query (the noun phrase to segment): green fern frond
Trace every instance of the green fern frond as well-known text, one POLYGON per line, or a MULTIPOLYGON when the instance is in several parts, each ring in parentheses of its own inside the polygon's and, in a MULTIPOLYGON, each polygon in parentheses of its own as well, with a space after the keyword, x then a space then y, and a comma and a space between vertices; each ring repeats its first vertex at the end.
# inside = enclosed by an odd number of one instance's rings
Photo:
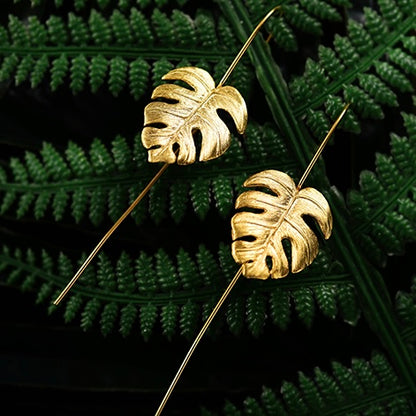
MULTIPOLYGON (((42 250, 26 241, 20 242, 15 227, 29 234, 32 228, 46 225, 47 231, 88 226, 101 235, 99 228, 104 222, 115 221, 146 185, 158 168, 148 162, 138 133, 83 140, 75 135, 41 143, 3 135, 0 145, 6 151, 0 161, 0 213, 5 231, 0 263, 3 288, 32 293, 37 304, 86 331, 99 330, 106 338, 118 333, 125 338, 137 333, 145 341, 194 337, 237 269, 228 242, 222 242, 235 200, 249 174, 265 169, 280 169, 298 178, 310 159, 315 138, 321 140, 348 100, 352 104, 341 124, 345 131, 357 133, 364 127, 369 132, 383 130, 378 139, 373 171, 363 171, 358 181, 353 167, 350 180, 358 182, 357 191, 337 191, 319 162, 310 179, 329 201, 335 226, 331 240, 320 242, 320 252, 313 264, 299 274, 263 282, 241 278, 208 331, 221 347, 227 331, 234 337, 257 337, 256 343, 268 342, 269 331, 297 330, 297 323, 312 331, 323 322, 355 325, 358 321, 373 331, 375 343, 384 347, 395 370, 381 353, 368 360, 355 358, 349 368, 342 362, 332 362, 332 372, 321 369, 300 371, 298 381, 278 381, 281 389, 266 389, 260 398, 249 397, 239 406, 227 401, 222 412, 227 415, 286 416, 290 415, 403 416, 412 414, 416 391, 414 353, 415 284, 397 293, 395 308, 391 303, 389 276, 382 276, 388 256, 405 253, 416 234, 415 165, 416 118, 409 109, 416 71, 416 13, 413 0, 379 0, 364 8, 347 0, 283 0, 281 16, 277 12, 262 29, 229 80, 247 100, 250 123, 243 137, 233 137, 231 146, 220 159, 192 166, 172 167, 131 214, 131 226, 164 241, 150 249, 144 240, 119 239, 124 248, 100 252, 59 308, 51 304, 88 254, 74 246, 70 257, 59 248, 42 250), (184 247, 160 233, 167 223, 169 231, 189 228, 178 236, 184 247), (405 126, 399 130, 383 126, 401 110, 405 126), (390 129, 390 151, 385 150, 390 129), (190 233, 200 225, 204 232, 190 233)), ((15 15, 3 16, 0 32, 0 78, 5 104, 22 96, 35 98, 47 91, 48 101, 68 97, 77 105, 93 94, 120 109, 133 100, 143 100, 171 68, 193 65, 205 68, 218 82, 259 19, 277 4, 264 0, 217 0, 209 6, 180 0, 16 0, 15 15)), ((352 162, 372 154, 372 147, 360 144, 360 155, 351 153, 352 162)), ((122 131, 134 131, 138 127, 125 124, 122 131)))
MULTIPOLYGON (((115 66, 117 75, 110 76, 106 83, 110 92, 116 97, 127 83, 131 85, 130 92, 135 99, 139 99, 144 88, 134 88, 136 81, 133 72, 129 78, 125 66, 132 65, 135 59, 143 59, 147 65, 142 65, 141 71, 148 69, 162 56, 171 56, 174 61, 180 52, 176 53, 172 48, 198 47, 199 57, 206 51, 206 59, 213 60, 211 51, 215 50, 215 59, 221 54, 229 62, 233 57, 228 51, 237 49, 234 36, 225 20, 220 18, 217 25, 210 11, 198 10, 194 19, 174 8, 170 16, 158 8, 154 9, 149 20, 137 7, 123 7, 119 9, 115 8, 109 15, 91 5, 88 18, 70 11, 65 19, 52 15, 43 23, 35 16, 30 16, 27 24, 11 14, 7 28, 1 28, 3 41, 0 45, 0 55, 9 56, 15 54, 16 66, 20 59, 27 61, 31 58, 34 66, 43 68, 32 72, 32 86, 37 86, 46 76, 47 69, 51 72, 50 84, 53 91, 63 84, 62 78, 68 71, 72 82, 68 86, 75 94, 83 90, 86 76, 91 79, 91 91, 96 92, 99 86, 95 80, 101 80, 100 84, 104 84, 105 71, 101 71, 102 78, 96 75, 97 57, 100 56, 101 69, 105 66, 104 59, 115 66), (28 58, 25 48, 30 45, 39 47, 43 50, 28 58), (156 49, 161 48, 160 52, 149 55, 148 44, 154 44, 156 49), (65 58, 81 63, 69 67, 63 63, 65 58), (87 62, 90 69, 86 74, 87 62), (145 47, 142 51, 137 45, 145 47)), ((342 19, 342 7, 346 7, 347 1, 335 5, 320 0, 312 2, 304 2, 300 5, 285 5, 283 17, 273 17, 269 24, 270 31, 278 45, 290 51, 296 49, 296 37, 292 30, 299 30, 318 35, 322 34, 321 21, 342 19)), ((7 62, 0 69, 1 79, 5 80, 13 78, 15 67, 7 62)), ((247 87, 245 80, 235 74, 230 82, 240 80, 242 84, 236 87, 247 87)), ((266 12, 264 4, 260 7, 253 5, 256 14, 266 12)), ((25 80, 15 75, 17 86, 25 80)), ((238 66, 244 70, 244 62, 238 66)), ((164 71, 155 78, 159 80, 164 71)), ((78 6, 85 5, 82 1, 78 6)))
POLYGON ((409 292, 402 290, 397 293, 395 299, 395 305, 398 316, 403 325, 404 329, 403 328, 404 337, 410 342, 414 342, 416 338, 416 327, 415 323, 416 313, 416 277, 413 276, 409 292))
POLYGON ((49 37, 49 41, 53 44, 58 46, 62 46, 66 44, 69 39, 68 32, 66 24, 60 16, 51 15, 46 22, 46 25, 49 37))
MULTIPOLYGON (((63 314, 66 323, 80 317, 80 326, 86 330, 98 325, 105 336, 118 329, 124 337, 138 324, 144 339, 149 340, 159 319, 164 336, 171 337, 178 331, 186 338, 192 338, 219 298, 226 283, 236 271, 236 266, 226 245, 220 243, 218 251, 219 261, 204 245, 200 245, 197 252, 192 254, 181 248, 174 257, 160 248, 153 257, 142 252, 134 259, 124 251, 115 262, 103 252, 98 255, 98 261, 90 266, 80 278, 80 282, 68 296, 63 314)), ((331 319, 340 318, 354 326, 360 315, 358 302, 349 277, 334 263, 322 251, 314 264, 298 276, 283 280, 263 282, 242 280, 231 296, 228 305, 222 313, 222 318, 232 333, 237 334, 246 329, 256 338, 262 333, 270 315, 273 324, 284 330, 295 316, 308 327, 312 326, 317 310, 331 319)), ((67 282, 80 265, 85 255, 75 263, 61 252, 56 263, 46 251, 36 255, 31 249, 24 253, 18 249, 12 250, 4 245, 0 260, 0 269, 8 275, 7 283, 25 290, 39 290, 37 302, 52 302, 57 290, 67 282)))
POLYGON ((30 43, 28 34, 25 27, 25 24, 16 17, 12 15, 8 15, 8 28, 9 36, 11 43, 17 46, 28 46, 30 43))
MULTIPOLYGON (((62 8, 64 5, 72 7, 77 11, 81 11, 85 9, 89 6, 96 7, 101 10, 109 11, 112 8, 116 8, 123 11, 127 11, 136 6, 142 9, 147 9, 151 7, 183 7, 189 0, 118 0, 114 1, 108 0, 95 0, 91 1, 85 0, 73 0, 66 2, 63 0, 30 0, 31 7, 38 7, 52 2, 57 9, 62 8)), ((14 3, 20 3, 26 0, 14 0, 14 3)))
MULTIPOLYGON (((313 1, 301 1, 297 4, 283 3, 284 11, 283 18, 273 18, 268 24, 268 28, 276 43, 285 50, 292 51, 297 49, 297 41, 294 31, 300 31, 319 36, 323 34, 323 24, 327 21, 341 21, 343 8, 349 6, 350 2, 346 0, 337 1, 315 0, 313 1)), ((121 14, 137 8, 142 12, 153 7, 153 10, 160 10, 164 8, 173 8, 176 14, 189 0, 119 0, 115 2, 107 0, 97 0, 90 2, 83 0, 72 0, 72 8, 77 12, 85 11, 88 7, 94 7, 101 12, 108 12, 112 10, 118 16, 113 18, 116 22, 122 20, 118 18, 121 14)), ((268 10, 271 6, 265 2, 257 0, 246 2, 254 20, 259 20, 268 10)), ((165 21, 170 26, 174 27, 178 33, 188 24, 182 15, 177 15, 178 19, 173 19, 173 25, 165 21)), ((48 0, 31 0, 32 8, 44 3, 48 0)), ((63 4, 63 0, 54 0, 55 6, 59 9, 63 4)), ((192 37, 187 32, 183 38, 187 42, 191 41, 192 37)), ((162 30, 166 30, 166 26, 161 25, 162 30)), ((205 25, 195 25, 200 28, 205 25)), ((172 40, 172 36, 168 40, 172 40)))
MULTIPOLYGON (((298 42, 297 38, 300 32, 319 37, 323 35, 323 27, 326 22, 338 22, 343 20, 343 16, 344 8, 350 5, 350 1, 337 1, 315 0, 313 1, 303 1, 295 2, 289 1, 281 2, 282 12, 282 16, 272 16, 266 24, 266 28, 275 43, 283 50, 290 52, 298 51, 298 42)), ((254 0, 245 2, 253 22, 257 22, 268 12, 270 8, 276 5, 259 0, 254 0)))
POLYGON ((407 137, 400 137, 392 132, 390 146, 391 151, 390 155, 376 154, 375 167, 375 172, 363 171, 360 176, 360 191, 351 190, 348 195, 348 205, 351 213, 357 224, 355 232, 361 242, 362 247, 373 261, 384 264, 388 255, 401 253, 407 243, 415 241, 416 231, 415 171, 416 161, 415 145, 416 141, 416 117, 412 114, 402 113, 405 128, 407 132, 407 137))
MULTIPOLYGON (((16 158, 10 159, 9 170, 9 181, 5 180, 0 184, 1 204, 1 212, 13 215, 13 203, 20 204, 19 217, 32 215, 37 219, 50 215, 56 220, 61 219, 65 213, 70 211, 76 223, 88 217, 94 225, 100 224, 106 215, 115 222, 144 187, 154 174, 154 166, 146 162, 145 150, 140 143, 140 134, 133 138, 133 144, 129 144, 126 138, 118 135, 108 147, 97 138, 93 139, 88 150, 70 140, 65 152, 59 153, 51 143, 44 143, 39 155, 28 151, 22 161, 16 158)), ((145 207, 149 216, 158 224, 169 213, 176 222, 180 222, 184 217, 187 208, 191 207, 200 218, 204 218, 210 209, 215 209, 223 216, 227 216, 231 212, 236 194, 240 188, 241 166, 254 172, 262 167, 250 151, 254 147, 258 153, 262 148, 263 155, 262 162, 263 166, 278 166, 291 172, 292 167, 286 158, 287 152, 282 141, 270 125, 260 126, 252 124, 247 128, 246 145, 248 150, 244 151, 236 136, 226 157, 207 165, 200 164, 177 172, 175 182, 166 176, 150 190, 148 201, 143 201, 132 215, 138 223, 144 219, 143 215, 145 207), (226 172, 220 173, 217 166, 225 168, 226 172)))
MULTIPOLYGON (((62 53, 58 58, 56 58, 52 61, 52 65, 50 71, 50 78, 51 76, 50 82, 51 90, 56 91, 60 86, 64 84, 66 76, 68 75, 69 66, 69 62, 68 58, 66 54, 62 53)), ((74 77, 73 80, 74 83, 74 77)))
MULTIPOLYGON (((30 79, 32 87, 36 87, 43 81, 48 82, 53 92, 67 85, 74 94, 86 90, 88 83, 92 92, 96 93, 101 86, 107 88, 112 95, 117 96, 126 88, 136 100, 142 97, 148 86, 147 81, 152 74, 154 85, 161 82, 161 77, 176 64, 180 65, 183 48, 198 48, 197 58, 190 56, 190 60, 196 60, 195 66, 204 54, 207 61, 214 61, 220 54, 229 64, 233 58, 232 51, 238 47, 234 42, 231 51, 229 41, 223 41, 220 34, 229 30, 225 21, 221 21, 222 29, 217 28, 211 12, 198 10, 194 19, 175 8, 169 15, 156 8, 150 18, 134 7, 122 11, 115 9, 108 15, 91 7, 88 15, 69 12, 65 19, 59 16, 52 15, 44 23, 35 16, 30 16, 26 22, 10 14, 8 26, 0 28, 0 56, 4 56, 0 69, 0 81, 13 80, 17 86, 30 79), (164 63, 168 61, 168 56, 175 64, 169 63, 169 69, 164 63), (39 50, 32 49, 31 55, 27 51, 30 46, 39 50), (204 26, 195 24, 203 19, 204 26), (65 82, 67 76, 70 80, 69 84, 65 82)), ((233 75, 231 81, 240 80, 240 86, 248 88, 242 73, 233 75)), ((241 62, 238 70, 246 74, 251 74, 241 62)))
POLYGON ((340 103, 351 102, 351 110, 340 127, 345 130, 358 133, 360 129, 356 119, 384 119, 384 107, 397 106, 397 94, 412 92, 412 76, 414 76, 416 61, 406 49, 413 37, 412 32, 416 26, 415 15, 402 13, 399 5, 387 1, 378 14, 374 9, 364 8, 364 23, 350 19, 347 28, 348 36, 335 35, 332 47, 320 46, 317 60, 307 59, 303 76, 295 77, 290 81, 290 89, 296 105, 295 114, 299 117, 306 117, 306 123, 311 126, 311 133, 319 139, 329 124, 328 117, 332 118, 335 112, 332 108, 337 101, 340 103), (324 105, 326 116, 321 112, 324 105))
POLYGON ((19 62, 19 58, 13 53, 4 58, 1 64, 0 69, 0 81, 6 81, 10 80, 13 76, 13 74, 16 69, 19 62))
MULTIPOLYGON (((247 397, 239 407, 228 401, 224 406, 221 414, 225 416, 231 416, 243 414, 258 416, 323 415, 409 415, 413 414, 409 391, 402 385, 385 355, 379 352, 374 351, 369 361, 353 357, 350 369, 337 361, 332 361, 332 374, 327 373, 318 368, 310 375, 299 372, 297 383, 283 381, 280 391, 264 386, 261 395, 258 399, 252 397, 247 397)), ((200 414, 208 416, 216 415, 205 407, 200 414)))
POLYGON ((17 86, 21 84, 29 78, 29 76, 33 69, 35 61, 34 60, 31 55, 26 55, 20 62, 17 67, 16 69, 15 78, 15 83, 17 86))

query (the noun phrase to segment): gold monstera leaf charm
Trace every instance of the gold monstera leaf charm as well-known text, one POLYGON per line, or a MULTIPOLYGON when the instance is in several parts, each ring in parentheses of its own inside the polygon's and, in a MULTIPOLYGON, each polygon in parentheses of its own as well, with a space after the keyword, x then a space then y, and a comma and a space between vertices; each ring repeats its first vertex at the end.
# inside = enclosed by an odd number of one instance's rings
POLYGON ((319 247, 318 238, 305 221, 304 217, 309 216, 316 220, 326 240, 332 232, 332 216, 328 202, 320 192, 313 188, 298 189, 291 177, 282 172, 274 170, 267 170, 252 176, 244 182, 244 187, 268 188, 273 194, 255 190, 246 191, 237 198, 235 208, 243 211, 235 213, 232 219, 232 254, 236 262, 242 265, 244 275, 248 278, 267 279, 285 277, 289 272, 289 262, 283 247, 282 240, 288 240, 291 244, 291 271, 295 273, 300 271, 312 263, 318 253, 319 247))
POLYGON ((229 148, 231 140, 231 135, 227 126, 218 114, 217 110, 225 110, 234 120, 237 130, 241 134, 245 131, 247 120, 247 110, 245 102, 241 94, 232 86, 221 86, 215 87, 214 81, 209 73, 201 68, 193 67, 184 67, 170 71, 162 77, 163 80, 182 81, 191 88, 172 83, 163 84, 156 87, 153 92, 152 99, 157 99, 146 106, 144 112, 145 116, 142 134, 142 143, 148 151, 148 158, 149 162, 177 163, 181 165, 192 164, 195 160, 197 154, 194 136, 199 131, 202 137, 199 161, 205 161, 219 157, 229 148))

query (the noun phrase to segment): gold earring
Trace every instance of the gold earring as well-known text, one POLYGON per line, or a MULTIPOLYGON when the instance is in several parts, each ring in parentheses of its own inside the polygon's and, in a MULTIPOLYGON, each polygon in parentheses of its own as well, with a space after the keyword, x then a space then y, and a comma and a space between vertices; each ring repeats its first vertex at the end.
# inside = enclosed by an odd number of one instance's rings
POLYGON ((102 238, 92 251, 72 278, 53 303, 57 306, 69 291, 107 240, 138 204, 162 175, 169 165, 176 162, 181 165, 192 164, 196 158, 196 151, 193 136, 199 130, 202 135, 202 143, 199 160, 205 161, 219 157, 228 149, 231 139, 231 133, 226 125, 217 114, 217 109, 222 109, 228 112, 234 120, 237 130, 240 134, 244 133, 247 123, 247 110, 245 102, 238 90, 233 87, 224 85, 234 69, 258 32, 271 15, 282 8, 276 6, 268 12, 264 18, 260 21, 235 58, 217 86, 209 73, 201 68, 193 67, 185 67, 172 70, 161 78, 165 81, 180 81, 186 84, 189 88, 176 84, 163 84, 156 87, 151 98, 159 100, 152 102, 146 106, 144 111, 145 115, 144 126, 142 133, 142 143, 148 151, 148 162, 161 162, 165 163, 139 195, 102 238))
POLYGON ((297 185, 290 176, 283 172, 275 170, 267 170, 253 175, 244 182, 245 187, 265 188, 272 193, 253 190, 244 192, 236 199, 235 208, 244 210, 235 214, 231 219, 232 231, 232 254, 235 261, 241 266, 227 287, 204 324, 188 351, 156 412, 154 416, 160 416, 170 396, 199 342, 220 308, 242 274, 246 277, 265 280, 270 277, 275 279, 285 277, 289 272, 289 262, 282 244, 283 240, 288 239, 291 244, 291 270, 293 274, 299 272, 312 263, 319 251, 318 238, 304 220, 303 216, 310 216, 315 219, 323 233, 325 240, 330 237, 332 230, 332 214, 328 203, 323 195, 314 188, 302 188, 306 179, 333 133, 347 111, 349 104, 347 104, 330 129, 309 164, 297 185))

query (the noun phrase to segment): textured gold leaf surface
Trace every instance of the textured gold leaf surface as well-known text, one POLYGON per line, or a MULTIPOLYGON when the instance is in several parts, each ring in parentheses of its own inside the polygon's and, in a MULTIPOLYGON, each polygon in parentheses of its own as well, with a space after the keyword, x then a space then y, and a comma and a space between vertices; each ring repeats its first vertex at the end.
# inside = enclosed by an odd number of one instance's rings
POLYGON ((288 240, 291 245, 291 271, 295 273, 301 271, 311 263, 318 253, 319 247, 318 238, 305 221, 303 216, 309 216, 315 219, 322 231, 325 239, 329 238, 332 230, 332 216, 329 205, 323 195, 314 188, 305 188, 298 190, 293 180, 285 173, 274 170, 267 170, 252 176, 244 182, 245 187, 260 187, 269 189, 273 194, 257 190, 246 191, 237 198, 235 208, 243 210, 234 215, 231 222, 232 228, 232 254, 236 262, 243 265, 243 274, 249 278, 265 279, 285 277, 289 272, 289 263, 282 244, 282 240, 288 240))
POLYGON ((177 163, 183 165, 194 163, 196 156, 196 147, 193 135, 198 131, 201 133, 202 139, 199 161, 205 161, 216 158, 223 154, 230 147, 231 135, 227 126, 219 116, 217 110, 222 109, 229 113, 235 123, 238 132, 242 134, 245 130, 247 122, 247 109, 244 99, 236 89, 230 86, 221 86, 216 88, 214 81, 209 73, 201 68, 193 67, 185 67, 172 70, 163 76, 162 80, 181 81, 187 84, 191 89, 174 83, 163 84, 155 88, 152 95, 152 99, 159 99, 148 104, 145 108, 144 128, 142 132, 142 143, 148 151, 148 162, 156 162, 177 163), (175 153, 176 145, 179 150, 175 153))

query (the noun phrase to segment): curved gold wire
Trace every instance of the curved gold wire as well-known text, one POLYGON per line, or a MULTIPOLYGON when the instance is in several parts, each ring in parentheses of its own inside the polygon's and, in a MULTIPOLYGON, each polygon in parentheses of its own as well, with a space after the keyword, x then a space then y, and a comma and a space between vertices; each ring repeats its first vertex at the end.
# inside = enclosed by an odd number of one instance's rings
POLYGON ((343 110, 335 121, 317 150, 298 183, 297 187, 298 191, 302 186, 310 172, 320 156, 324 148, 328 142, 334 131, 344 116, 350 105, 350 103, 348 103, 344 106, 343 110))
POLYGON ((281 6, 279 5, 270 10, 265 16, 258 24, 249 37, 237 55, 224 75, 217 86, 222 86, 228 79, 237 64, 250 45, 253 40, 261 28, 264 24, 277 10, 281 10, 281 6))

